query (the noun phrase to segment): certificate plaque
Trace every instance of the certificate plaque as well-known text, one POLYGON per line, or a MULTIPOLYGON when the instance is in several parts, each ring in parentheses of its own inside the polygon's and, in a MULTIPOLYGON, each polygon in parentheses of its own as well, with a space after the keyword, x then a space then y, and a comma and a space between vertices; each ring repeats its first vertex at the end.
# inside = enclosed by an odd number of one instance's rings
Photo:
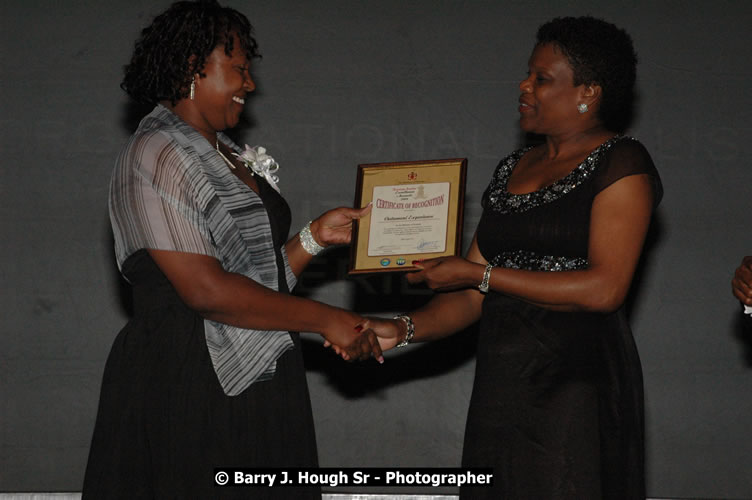
POLYGON ((363 207, 372 202, 372 213, 354 223, 349 274, 416 270, 411 261, 436 257, 458 255, 461 251, 461 243, 467 159, 454 159, 417 161, 394 163, 364 164, 358 166, 355 202, 355 207, 363 207))

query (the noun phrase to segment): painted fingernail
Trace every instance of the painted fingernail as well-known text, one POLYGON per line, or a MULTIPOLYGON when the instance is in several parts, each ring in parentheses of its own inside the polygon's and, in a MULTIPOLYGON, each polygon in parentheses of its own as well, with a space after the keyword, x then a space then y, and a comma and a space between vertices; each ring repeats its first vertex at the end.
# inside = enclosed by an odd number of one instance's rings
POLYGON ((383 356, 379 356, 377 359, 377 361, 381 364, 385 363, 384 362, 384 358, 383 356))
POLYGON ((361 325, 357 325, 354 329, 356 332, 360 333, 362 331, 363 327, 361 325))

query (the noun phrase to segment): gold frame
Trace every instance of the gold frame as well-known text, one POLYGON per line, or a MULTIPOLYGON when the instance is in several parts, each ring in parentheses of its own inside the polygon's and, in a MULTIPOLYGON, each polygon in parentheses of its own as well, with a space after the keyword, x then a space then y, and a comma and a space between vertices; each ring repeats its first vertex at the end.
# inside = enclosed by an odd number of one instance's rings
POLYGON ((355 200, 354 207, 365 207, 373 198, 374 188, 382 186, 398 186, 449 182, 449 194, 445 248, 444 252, 420 252, 388 255, 368 256, 368 248, 371 220, 369 215, 354 223, 350 255, 349 274, 410 271, 418 269, 411 264, 413 260, 456 255, 461 254, 467 162, 466 158, 370 164, 358 165, 355 200))

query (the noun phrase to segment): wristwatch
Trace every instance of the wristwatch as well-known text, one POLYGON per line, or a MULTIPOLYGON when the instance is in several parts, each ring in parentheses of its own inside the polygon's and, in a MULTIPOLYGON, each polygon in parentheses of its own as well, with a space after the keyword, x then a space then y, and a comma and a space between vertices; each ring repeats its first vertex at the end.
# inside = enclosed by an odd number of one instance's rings
POLYGON ((483 293, 488 293, 489 289, 489 285, 491 272, 493 268, 492 264, 488 263, 485 268, 482 280, 480 284, 478 285, 478 289, 483 293))

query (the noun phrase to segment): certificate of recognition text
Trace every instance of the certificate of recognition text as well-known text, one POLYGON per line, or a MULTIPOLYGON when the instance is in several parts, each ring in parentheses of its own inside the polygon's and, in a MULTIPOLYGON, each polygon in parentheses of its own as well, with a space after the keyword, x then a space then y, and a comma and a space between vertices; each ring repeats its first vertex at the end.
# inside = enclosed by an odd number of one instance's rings
POLYGON ((402 255, 444 252, 446 248, 448 210, 449 206, 450 182, 445 182, 378 186, 373 187, 371 220, 368 240, 367 255, 373 257, 388 255, 402 255))

